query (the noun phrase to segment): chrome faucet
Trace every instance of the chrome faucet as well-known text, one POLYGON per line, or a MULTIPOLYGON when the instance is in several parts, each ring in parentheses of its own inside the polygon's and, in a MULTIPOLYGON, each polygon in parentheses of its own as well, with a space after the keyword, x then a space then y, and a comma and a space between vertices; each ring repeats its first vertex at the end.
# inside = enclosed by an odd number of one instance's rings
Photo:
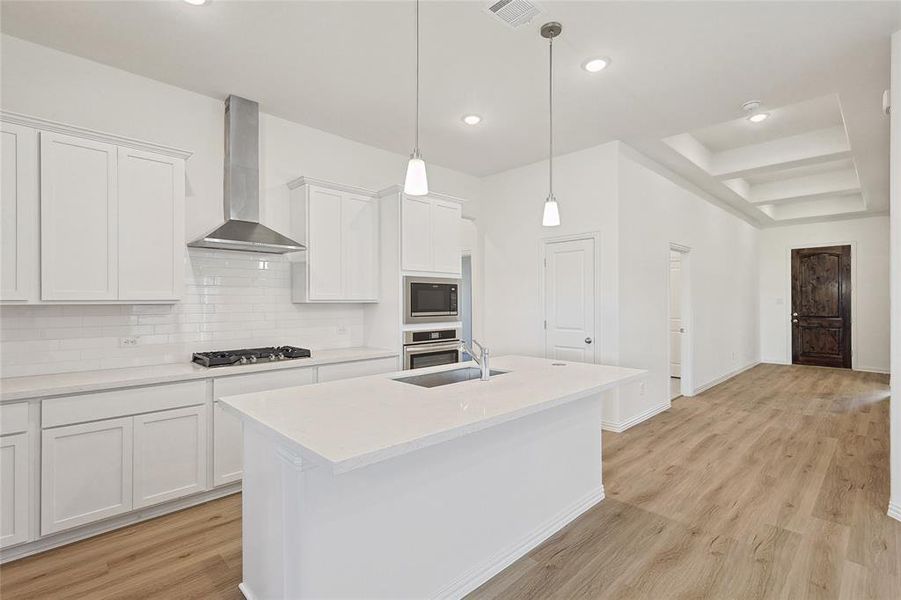
POLYGON ((490 378, 489 353, 489 349, 484 346, 474 339, 472 339, 472 344, 479 347, 480 355, 478 358, 470 345, 469 347, 465 341, 461 341, 461 346, 462 350, 468 353, 479 366, 481 371, 481 381, 488 381, 490 378))

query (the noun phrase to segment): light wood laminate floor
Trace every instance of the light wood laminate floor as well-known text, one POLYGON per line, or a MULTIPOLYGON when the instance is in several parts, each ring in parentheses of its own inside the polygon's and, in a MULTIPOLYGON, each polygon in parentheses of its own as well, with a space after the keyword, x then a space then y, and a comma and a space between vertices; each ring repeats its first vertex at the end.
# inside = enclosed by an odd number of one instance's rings
MULTIPOLYGON (((901 599, 901 524, 885 516, 888 500, 888 389, 886 376, 807 367, 761 365, 699 396, 676 399, 672 409, 622 434, 604 433, 604 479, 608 498, 472 594, 472 599, 581 598, 781 598, 901 599)), ((5 600, 32 598, 240 598, 240 497, 236 495, 0 567, 0 596, 5 600)))

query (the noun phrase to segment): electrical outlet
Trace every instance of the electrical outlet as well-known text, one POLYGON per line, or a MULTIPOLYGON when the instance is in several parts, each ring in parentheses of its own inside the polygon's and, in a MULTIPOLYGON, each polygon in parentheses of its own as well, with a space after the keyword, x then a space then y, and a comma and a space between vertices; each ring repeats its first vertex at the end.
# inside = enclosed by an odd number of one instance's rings
POLYGON ((733 362, 736 358, 736 353, 734 350, 731 354, 733 362))
POLYGON ((138 346, 139 341, 139 336, 128 336, 120 338, 120 347, 138 346))
POLYGON ((348 331, 347 327, 342 324, 337 327, 337 334, 340 335, 347 335, 348 331))
POLYGON ((646 386, 645 382, 640 382, 639 387, 639 392, 640 396, 644 396, 646 391, 646 386))

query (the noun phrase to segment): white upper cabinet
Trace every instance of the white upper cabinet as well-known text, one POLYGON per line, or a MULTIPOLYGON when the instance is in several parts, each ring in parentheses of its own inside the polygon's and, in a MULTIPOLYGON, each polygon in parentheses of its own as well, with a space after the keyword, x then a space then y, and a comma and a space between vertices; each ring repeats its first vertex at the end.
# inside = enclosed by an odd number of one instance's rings
POLYGON ((118 152, 118 222, 119 300, 176 300, 180 298, 184 280, 185 235, 184 226, 185 167, 182 159, 119 147, 118 152))
POLYGON ((404 271, 431 271, 433 266, 432 253, 431 200, 427 197, 421 197, 403 196, 402 207, 402 259, 404 271))
POLYGON ((433 256, 433 272, 458 274, 462 272, 462 248, 461 231, 462 209, 459 203, 434 199, 431 208, 431 221, 433 256))
POLYGON ((117 146, 56 133, 41 132, 41 189, 40 194, 41 216, 41 287, 43 300, 115 300, 118 296, 118 281, 117 146))
POLYGON ((342 253, 344 295, 349 300, 372 301, 378 299, 379 247, 378 222, 379 224, 378 200, 370 197, 347 194, 342 197, 342 234, 343 244, 342 253))
POLYGON ((293 298, 295 302, 377 302, 379 298, 379 221, 378 200, 375 195, 359 189, 302 178, 288 183, 291 193, 291 236, 307 246, 307 251, 294 254, 293 285, 293 298))
POLYGON ((0 123, 0 163, 2 167, 0 174, 0 211, 2 219, 0 236, 0 301, 22 302, 36 299, 38 292, 38 194, 38 157, 37 130, 31 128, 9 123, 0 123))
POLYGON ((462 254, 460 231, 462 215, 462 207, 459 201, 438 197, 433 195, 418 197, 402 195, 402 271, 460 276, 462 268, 461 260, 462 254))
POLYGON ((190 154, 184 151, 4 111, 0 125, 2 134, 2 268, 0 272, 0 301, 69 303, 176 302, 181 298, 184 278, 185 160, 190 154))
POLYGON ((309 233, 306 237, 307 244, 307 274, 309 279, 308 300, 341 300, 344 296, 342 241, 342 193, 315 187, 309 187, 307 204, 309 233))

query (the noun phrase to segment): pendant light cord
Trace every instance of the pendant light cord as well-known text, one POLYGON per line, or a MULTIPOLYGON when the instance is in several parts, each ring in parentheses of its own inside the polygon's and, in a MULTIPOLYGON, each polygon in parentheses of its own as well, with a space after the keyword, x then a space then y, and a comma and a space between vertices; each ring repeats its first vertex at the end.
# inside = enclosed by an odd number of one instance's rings
POLYGON ((553 199, 553 158, 554 154, 553 147, 553 37, 549 37, 549 42, 549 191, 548 200, 553 199))
POLYGON ((419 15, 420 1, 416 0, 416 8, 415 12, 416 16, 416 120, 415 135, 414 152, 418 158, 419 152, 419 139, 420 117, 420 19, 419 15))

